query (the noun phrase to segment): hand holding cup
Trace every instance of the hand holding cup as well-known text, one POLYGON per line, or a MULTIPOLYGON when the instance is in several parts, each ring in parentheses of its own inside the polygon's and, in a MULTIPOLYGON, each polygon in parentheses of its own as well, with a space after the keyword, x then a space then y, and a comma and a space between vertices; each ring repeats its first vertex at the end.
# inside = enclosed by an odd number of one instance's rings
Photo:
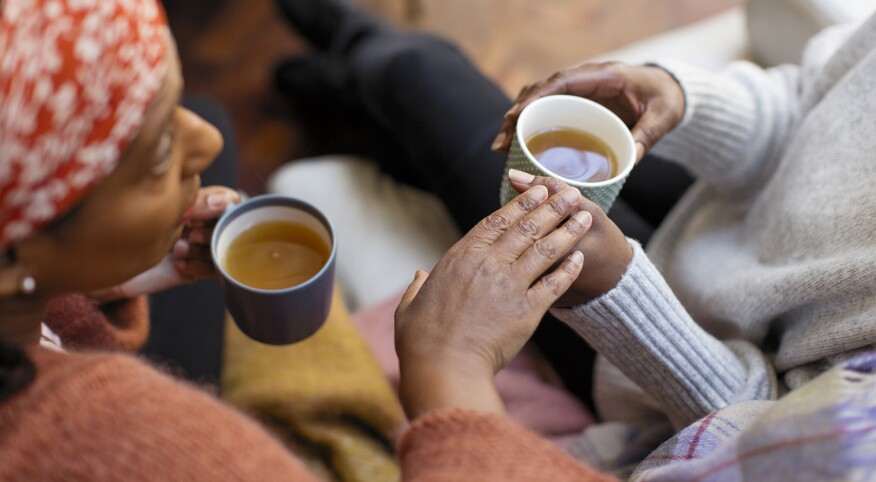
POLYGON ((647 66, 631 66, 616 62, 603 63, 587 63, 557 72, 546 78, 525 86, 520 92, 505 117, 505 121, 493 145, 494 150, 507 151, 511 145, 517 121, 523 109, 534 101, 545 96, 563 94, 586 98, 601 104, 613 112, 629 126, 636 144, 636 163, 665 135, 681 121, 685 107, 684 95, 677 81, 667 72, 659 67, 647 66))

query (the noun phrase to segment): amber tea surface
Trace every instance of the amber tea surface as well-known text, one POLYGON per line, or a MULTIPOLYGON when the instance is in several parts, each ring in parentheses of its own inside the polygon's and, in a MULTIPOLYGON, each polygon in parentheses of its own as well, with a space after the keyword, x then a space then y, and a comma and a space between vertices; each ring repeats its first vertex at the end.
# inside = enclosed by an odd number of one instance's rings
POLYGON ((569 180, 583 182, 597 182, 609 180, 618 174, 618 162, 615 154, 604 141, 589 133, 575 128, 555 127, 538 131, 525 141, 530 152, 540 164, 555 174, 569 180))
POLYGON ((242 232, 229 244, 223 263, 225 271, 233 278, 239 282, 254 288, 270 290, 284 289, 305 282, 319 272, 328 260, 330 253, 330 247, 317 232, 302 224, 288 221, 268 221, 257 224, 242 232))

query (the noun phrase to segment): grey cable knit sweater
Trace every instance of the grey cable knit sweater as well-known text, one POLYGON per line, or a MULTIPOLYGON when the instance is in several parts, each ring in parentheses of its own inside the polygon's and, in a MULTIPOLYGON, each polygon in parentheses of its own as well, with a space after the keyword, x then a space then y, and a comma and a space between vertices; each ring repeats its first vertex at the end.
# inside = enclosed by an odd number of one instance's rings
POLYGON ((678 78, 687 99, 683 122, 656 146, 655 153, 686 166, 699 179, 661 226, 646 255, 634 241, 634 260, 616 288, 590 303, 555 313, 595 347, 604 358, 597 366, 596 398, 602 417, 645 429, 659 417, 667 417, 676 430, 732 402, 751 399, 772 399, 802 384, 859 349, 876 344, 876 16, 857 29, 849 26, 822 33, 808 45, 801 67, 785 66, 765 71, 747 62, 736 62, 718 75, 669 62, 659 64, 678 78))

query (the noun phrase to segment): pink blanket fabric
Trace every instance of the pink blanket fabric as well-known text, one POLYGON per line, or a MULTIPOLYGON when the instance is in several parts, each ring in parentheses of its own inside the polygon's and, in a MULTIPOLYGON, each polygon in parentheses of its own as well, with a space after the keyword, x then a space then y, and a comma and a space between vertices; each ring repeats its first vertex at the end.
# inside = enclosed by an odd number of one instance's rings
MULTIPOLYGON (((506 406, 510 418, 527 428, 550 439, 563 447, 594 421, 586 408, 573 396, 567 392, 549 365, 543 360, 535 347, 527 345, 508 367, 498 373, 496 379, 497 388, 506 406)), ((403 295, 399 294, 375 306, 358 311, 353 317, 354 323, 372 349, 378 362, 392 385, 397 391, 399 379, 399 367, 394 345, 394 312, 403 295)))

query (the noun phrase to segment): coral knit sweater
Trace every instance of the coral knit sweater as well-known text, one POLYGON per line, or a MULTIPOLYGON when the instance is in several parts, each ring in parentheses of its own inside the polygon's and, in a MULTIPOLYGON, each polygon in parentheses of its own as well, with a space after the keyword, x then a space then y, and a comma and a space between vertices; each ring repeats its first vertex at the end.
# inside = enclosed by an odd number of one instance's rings
MULTIPOLYGON (((32 385, 0 405, 0 480, 188 480, 252 480, 263 481, 284 480, 307 481, 318 480, 279 442, 264 430, 259 424, 198 389, 165 375, 132 356, 101 351, 58 353, 34 345, 26 351, 37 367, 37 376, 32 385)), ((398 445, 404 481, 485 480, 592 481, 613 480, 571 459, 544 440, 502 417, 467 411, 448 411, 424 416, 407 428, 398 445)), ((81 300, 50 312, 47 323, 58 329, 58 314, 63 314, 72 325, 89 325, 81 319, 93 316, 96 307, 81 300)), ((130 319, 145 315, 145 305, 141 303, 140 309, 114 310, 113 317, 122 312, 127 320, 113 320, 117 326, 141 326, 147 323, 130 319)))

